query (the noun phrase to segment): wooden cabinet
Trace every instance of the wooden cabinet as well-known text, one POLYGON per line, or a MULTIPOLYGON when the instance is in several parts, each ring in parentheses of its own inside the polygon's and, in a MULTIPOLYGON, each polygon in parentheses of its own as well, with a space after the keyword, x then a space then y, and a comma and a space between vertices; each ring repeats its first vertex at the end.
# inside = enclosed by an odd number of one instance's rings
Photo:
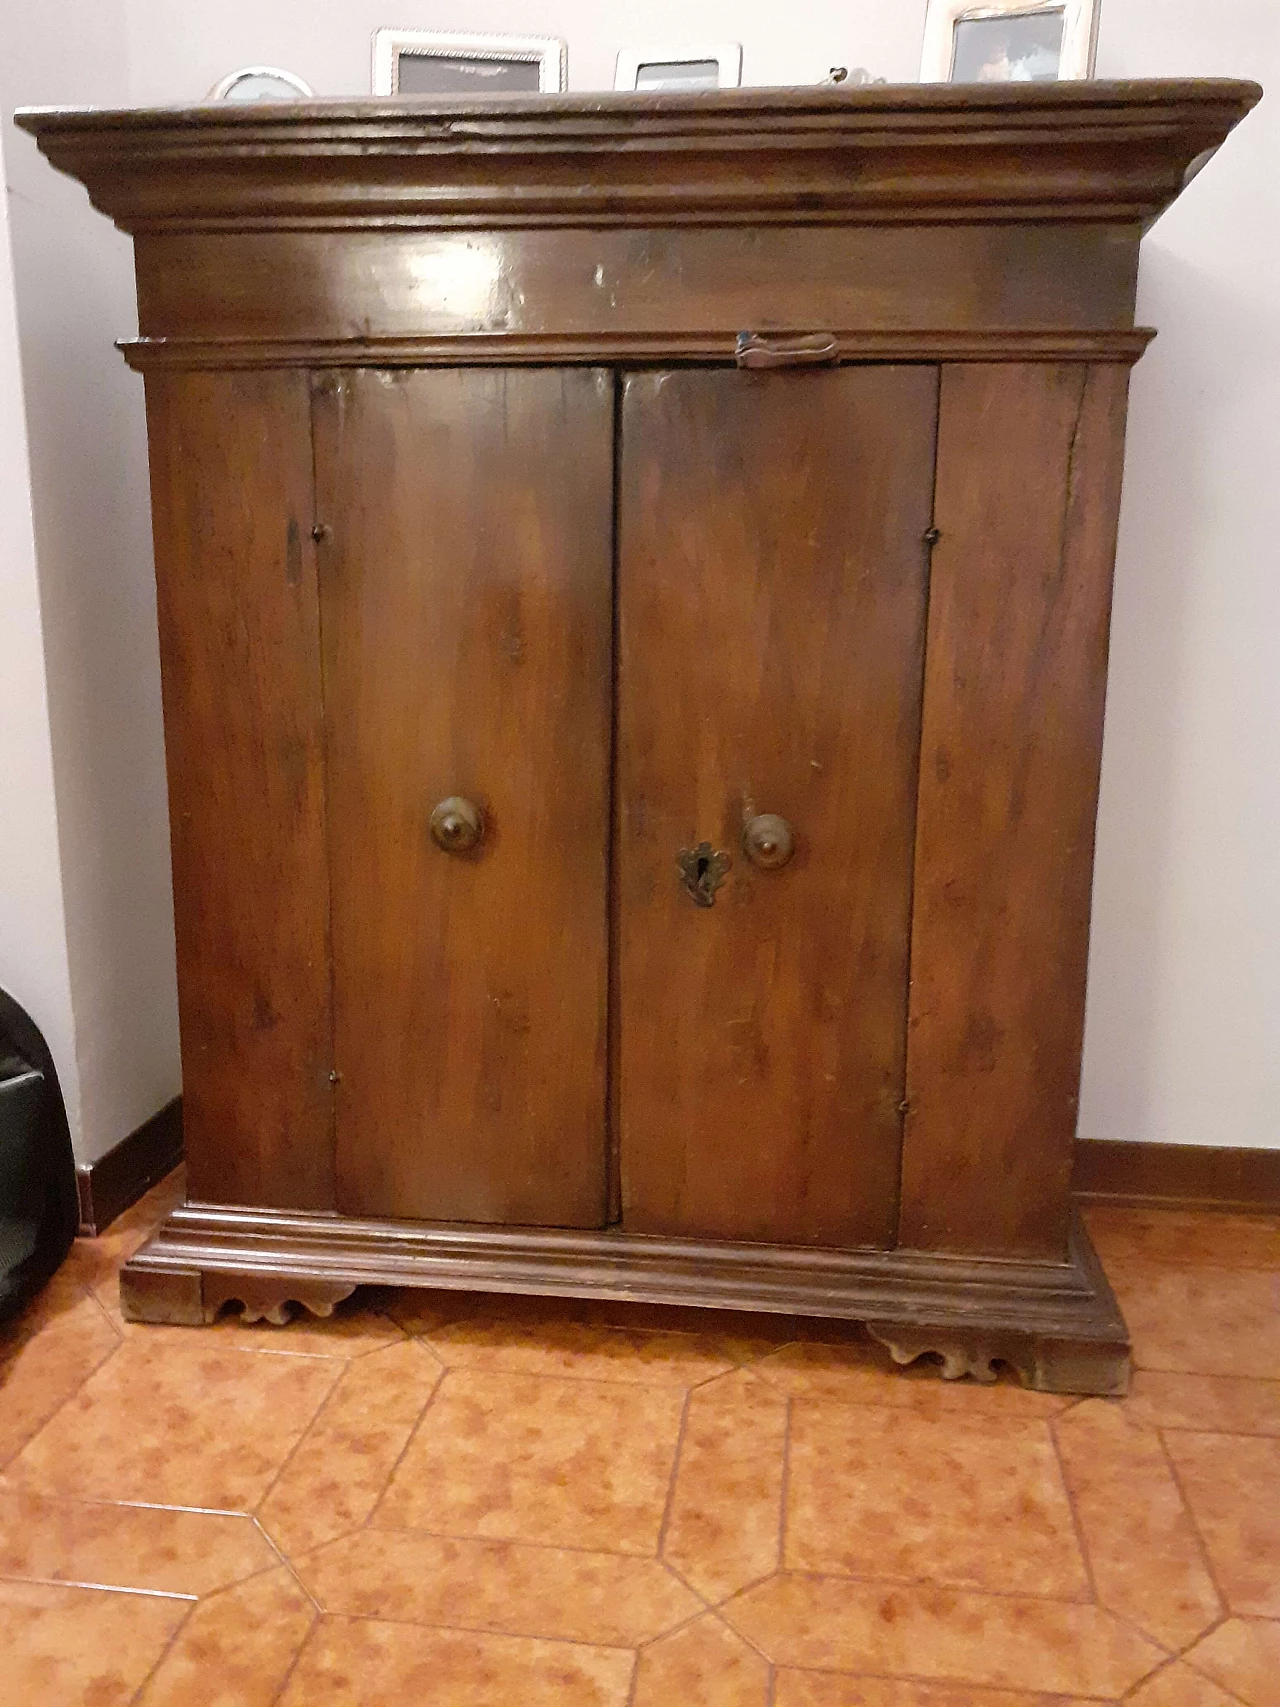
POLYGON ((1244 83, 803 91, 21 116, 47 153, 136 238, 141 335, 125 352, 146 377, 169 773, 191 1199, 124 1270, 124 1308, 140 1320, 204 1322, 233 1299, 253 1317, 299 1302, 322 1313, 362 1282, 604 1296, 853 1317, 904 1359, 939 1351, 947 1373, 985 1376, 1003 1359, 1044 1389, 1116 1392, 1127 1379, 1125 1326, 1070 1203, 1107 636, 1128 370, 1151 334, 1132 326, 1140 232, 1258 95, 1244 83))

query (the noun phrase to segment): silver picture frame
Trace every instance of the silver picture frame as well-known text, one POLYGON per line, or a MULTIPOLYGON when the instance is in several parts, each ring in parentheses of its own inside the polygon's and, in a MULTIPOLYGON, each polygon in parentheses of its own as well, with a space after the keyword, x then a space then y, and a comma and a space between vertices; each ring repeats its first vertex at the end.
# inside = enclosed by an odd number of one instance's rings
POLYGON ((553 38, 379 28, 373 35, 372 94, 391 98, 402 95, 548 93, 562 92, 567 87, 567 49, 564 40, 553 38))
POLYGON ((954 83, 1082 80, 1092 77, 1095 63, 1100 0, 934 0, 928 0, 921 63, 920 81, 954 83))
POLYGON ((684 92, 740 86, 742 70, 742 45, 733 41, 706 45, 685 43, 621 49, 617 55, 614 90, 684 92))

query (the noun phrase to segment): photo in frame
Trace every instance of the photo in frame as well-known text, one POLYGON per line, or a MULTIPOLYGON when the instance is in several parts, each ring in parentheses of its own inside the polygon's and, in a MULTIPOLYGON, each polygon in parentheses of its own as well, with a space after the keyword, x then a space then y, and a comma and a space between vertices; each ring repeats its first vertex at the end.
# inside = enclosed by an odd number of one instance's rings
POLYGON ((1099 0, 988 0, 978 5, 972 0, 928 0, 920 81, 962 83, 1080 80, 1092 77, 1096 52, 1099 0))
POLYGON ((739 86, 741 82, 742 48, 740 43, 721 43, 705 46, 681 44, 673 47, 666 46, 622 49, 617 56, 614 86, 615 90, 659 92, 689 92, 739 86))
POLYGON ((387 28, 374 31, 372 89, 374 96, 491 95, 562 92, 567 85, 567 51, 563 39, 406 30, 387 28))

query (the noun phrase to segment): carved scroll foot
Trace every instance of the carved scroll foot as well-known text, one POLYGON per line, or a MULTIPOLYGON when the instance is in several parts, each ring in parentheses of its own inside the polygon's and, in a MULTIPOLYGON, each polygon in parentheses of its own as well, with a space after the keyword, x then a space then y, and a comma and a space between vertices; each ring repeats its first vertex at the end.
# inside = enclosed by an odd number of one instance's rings
POLYGON ((239 1304, 241 1321, 248 1323, 263 1321, 279 1326, 286 1324, 301 1307, 318 1317, 328 1318, 337 1306, 355 1291, 355 1284, 308 1279, 206 1271, 203 1277, 204 1320, 211 1323, 228 1303, 239 1304))
POLYGON ((952 1381, 967 1377, 982 1383, 994 1383, 998 1378, 997 1362, 1004 1361, 1003 1355, 984 1339, 930 1330, 916 1330, 885 1325, 867 1324, 870 1335, 885 1346, 896 1364, 906 1367, 924 1356, 937 1355, 941 1360, 939 1374, 943 1380, 952 1381))
POLYGON ((905 1367, 928 1355, 940 1358, 939 1374, 944 1381, 968 1378, 981 1383, 996 1382, 1001 1365, 1015 1371, 1024 1386, 1037 1391, 1123 1395, 1128 1389, 1131 1366, 1125 1338, 1091 1340, 1026 1333, 968 1331, 956 1328, 923 1328, 913 1325, 880 1322, 866 1324, 869 1334, 888 1349, 894 1362, 905 1367))
POLYGON ((355 1291, 354 1283, 271 1275, 172 1268, 161 1271, 131 1262, 121 1270, 120 1287, 122 1314, 129 1321, 175 1325, 201 1325, 213 1322, 227 1304, 238 1304, 241 1318, 246 1323, 264 1321, 276 1325, 286 1324, 300 1307, 319 1317, 331 1316, 336 1306, 355 1291))

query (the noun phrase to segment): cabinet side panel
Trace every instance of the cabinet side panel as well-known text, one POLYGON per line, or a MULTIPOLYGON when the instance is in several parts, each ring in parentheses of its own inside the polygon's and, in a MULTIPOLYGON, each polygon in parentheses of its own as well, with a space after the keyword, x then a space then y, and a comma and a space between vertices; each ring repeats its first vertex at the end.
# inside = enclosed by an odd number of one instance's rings
POLYGON ((542 369, 346 371, 317 380, 314 411, 320 512, 327 528, 320 550, 332 840, 338 1201, 345 1213, 594 1227, 605 1220, 608 805, 612 626, 611 565, 614 382, 608 371, 542 369), (444 852, 429 829, 434 806, 454 796, 474 804, 484 824, 478 845, 444 852))
POLYGON ((175 902, 186 1143, 191 1197, 208 1201, 315 1209, 332 1208, 331 1022, 318 601, 311 529, 313 504, 307 380, 300 372, 152 376, 147 395, 175 902))
POLYGON ((624 391, 619 528, 619 1098, 623 1223, 628 1231, 842 1246, 892 1243, 900 1162, 913 822, 937 390, 936 367, 853 366, 834 371, 751 374, 729 369, 632 374, 624 391), (744 821, 757 814, 780 814, 794 829, 794 854, 780 869, 757 869, 743 848, 744 821), (697 904, 681 880, 677 856, 705 842, 732 861, 710 906, 697 904))
POLYGON ((956 365, 942 371, 935 520, 941 535, 933 553, 919 789, 900 1240, 917 1248, 1058 1258, 1065 1255, 1069 1185, 1081 1056, 1090 900, 1112 578, 1128 371, 1112 366, 956 365))

